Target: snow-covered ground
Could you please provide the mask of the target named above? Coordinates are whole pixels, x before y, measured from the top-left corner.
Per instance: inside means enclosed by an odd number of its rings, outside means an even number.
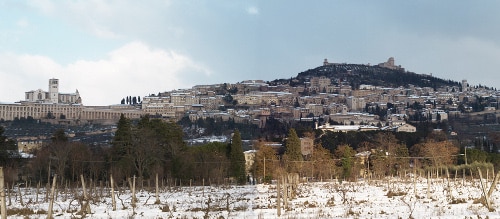
[[[497,186],[490,199],[493,211],[489,211],[480,201],[482,192],[479,180],[445,179],[434,179],[428,184],[427,180],[420,178],[414,182],[411,178],[406,180],[394,178],[390,180],[350,182],[339,183],[339,181],[306,183],[299,184],[296,197],[289,201],[286,210],[281,203],[281,218],[410,218],[483,218],[500,218],[500,193]],[[97,188],[92,191],[88,190],[91,196],[90,207],[91,213],[86,215],[87,218],[278,218],[276,185],[259,184],[240,186],[230,185],[220,186],[166,187],[161,189],[160,204],[155,204],[156,198],[153,188],[139,190],[136,195],[137,199],[136,208],[131,205],[131,194],[129,190],[115,191],[117,206],[113,212],[110,190]],[[6,209],[18,209],[19,215],[9,215],[9,218],[46,218],[49,205],[45,197],[45,191],[40,190],[37,203],[36,196],[36,188],[21,188],[22,200],[13,193],[18,191],[16,187],[10,197],[10,204]],[[82,197],[82,190],[58,189],[56,200],[53,206],[55,218],[81,218],[80,210],[81,206],[76,197]],[[491,183],[485,182],[488,190]],[[34,211],[29,214],[28,209]],[[6,196],[8,205],[9,200]]]

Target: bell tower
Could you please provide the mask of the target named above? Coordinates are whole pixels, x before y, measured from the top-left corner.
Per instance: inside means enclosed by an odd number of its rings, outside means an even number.
[[[56,79],[52,78],[54,79],[49,79],[49,99],[51,103],[58,103],[58,99],[59,94],[58,89],[58,79]]]

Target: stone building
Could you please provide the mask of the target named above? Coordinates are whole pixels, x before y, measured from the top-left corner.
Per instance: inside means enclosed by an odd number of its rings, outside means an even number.
[[[0,120],[13,120],[16,118],[26,118],[30,117],[34,119],[47,119],[48,122],[62,120],[69,122],[79,122],[116,123],[122,114],[129,118],[139,118],[145,114],[141,109],[131,105],[92,106],[88,107],[81,104],[82,100],[78,91],[72,94],[59,93],[59,79],[49,79],[49,91],[44,91],[40,89],[25,92],[25,100],[14,103],[0,103]]]
[[[59,79],[49,79],[49,91],[44,91],[41,89],[34,90],[25,92],[25,101],[29,102],[48,103],[76,104],[81,104],[82,100],[77,89],[75,93],[59,93]]]

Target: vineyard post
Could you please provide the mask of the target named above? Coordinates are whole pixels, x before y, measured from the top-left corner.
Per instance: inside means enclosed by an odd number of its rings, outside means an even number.
[[[156,186],[156,199],[155,204],[159,204],[161,203],[159,197],[159,186],[158,173],[156,173],[155,188]]]
[[[54,174],[52,186],[51,192],[49,198],[49,205],[48,214],[47,218],[51,219],[52,217],[53,219],[52,214],[53,204],[54,200],[55,188],[57,176],[57,174]],[[51,182],[47,183],[50,184],[50,183]]]
[[[1,217],[2,219],[6,219],[7,217],[6,205],[5,194],[4,180],[4,176],[3,167],[0,167],[0,188],[1,208]]]
[[[113,211],[116,211],[116,202],[114,192],[114,180],[112,174],[110,174],[111,191],[112,201],[112,205]]]
[[[483,184],[482,173],[480,168],[478,166],[477,168],[479,175],[480,182],[481,188],[483,195],[483,196],[485,200],[486,206],[489,210],[491,209],[491,205],[489,199],[485,190],[485,185]]]

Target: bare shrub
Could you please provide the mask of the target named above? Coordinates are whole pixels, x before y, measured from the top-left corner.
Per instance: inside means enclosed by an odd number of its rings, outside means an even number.
[[[403,196],[407,194],[407,192],[401,191],[393,191],[391,190],[387,192],[386,196],[389,198],[391,198],[395,196]]]

